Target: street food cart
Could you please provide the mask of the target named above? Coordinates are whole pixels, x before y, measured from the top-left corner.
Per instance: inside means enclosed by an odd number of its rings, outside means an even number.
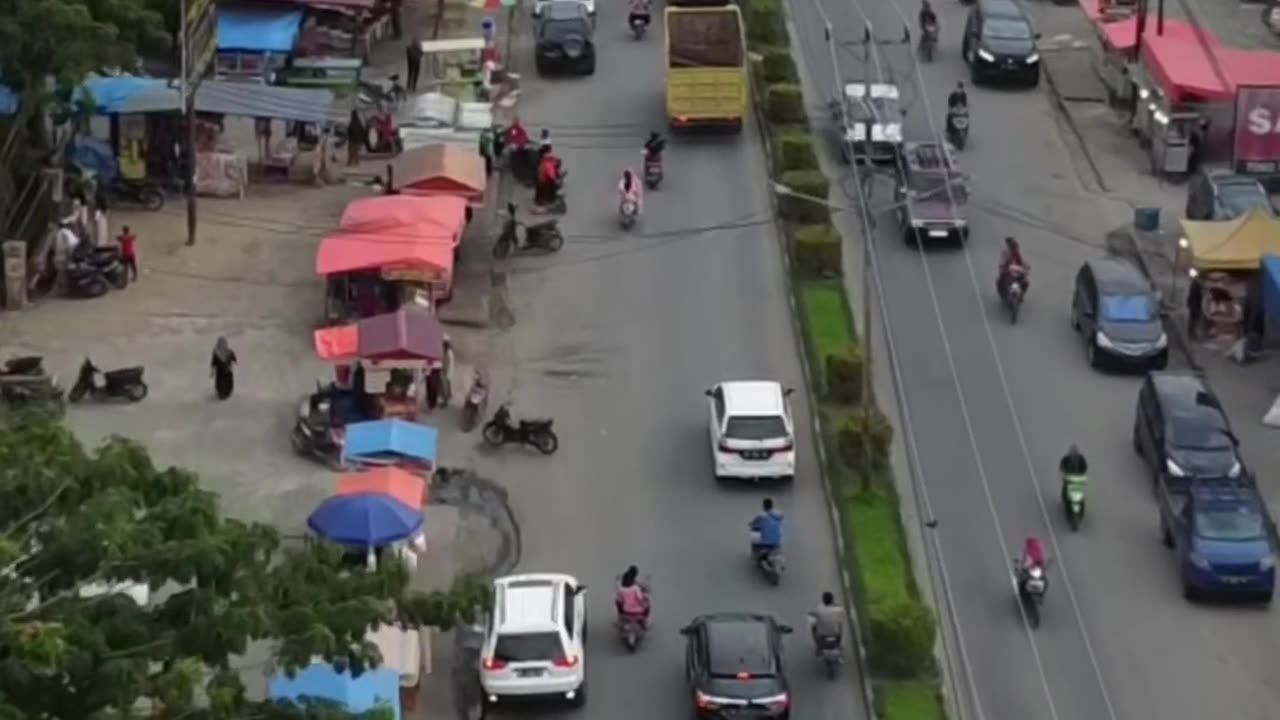
[[[424,67],[422,79],[426,89],[438,91],[460,100],[476,100],[476,86],[482,82],[488,44],[483,37],[471,37],[421,41]]]
[[[405,472],[428,476],[436,468],[438,435],[435,428],[423,424],[397,419],[384,419],[355,424],[348,427],[346,442],[343,452],[344,465],[360,468],[393,468]]]
[[[1139,60],[1138,19],[1129,12],[1118,16],[1108,15],[1091,16],[1102,53],[1097,68],[1112,103],[1125,105],[1137,102],[1139,93],[1134,79],[1135,67]],[[1150,20],[1141,26],[1144,38],[1161,36],[1198,43],[1202,38],[1215,46],[1217,42],[1209,30],[1176,18],[1169,18],[1164,21],[1163,28],[1158,28],[1155,22]],[[1148,100],[1150,95],[1149,89],[1143,100]]]
[[[1199,136],[1202,121],[1214,129],[1230,129],[1230,118],[1233,113],[1235,88],[1228,71],[1209,56],[1223,48],[1213,45],[1211,37],[1178,37],[1168,34],[1162,36],[1147,34],[1141,46],[1138,63],[1134,65],[1132,74],[1138,98],[1130,124],[1148,148],[1153,175],[1176,176],[1192,171],[1194,147],[1199,143],[1202,153],[1208,153],[1213,137]]]
[[[1262,300],[1254,291],[1264,255],[1280,253],[1280,220],[1258,210],[1232,221],[1182,221],[1182,227],[1191,255],[1191,274],[1201,287],[1200,319],[1198,327],[1192,328],[1195,336],[1231,342],[1243,335],[1245,319],[1262,308],[1251,307]]]
[[[455,253],[466,223],[467,200],[450,196],[418,197],[407,195],[390,195],[361,199],[350,204],[344,213],[338,231],[324,238],[317,253],[316,273],[326,279],[326,321],[332,323],[392,311],[404,305],[444,301],[451,295]]]

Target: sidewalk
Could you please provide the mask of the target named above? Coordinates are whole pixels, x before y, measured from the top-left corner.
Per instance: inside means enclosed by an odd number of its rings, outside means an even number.
[[[1059,107],[1070,137],[1078,146],[1078,174],[1085,188],[1099,197],[1109,224],[1115,228],[1106,238],[1109,251],[1135,259],[1164,296],[1167,328],[1174,347],[1180,349],[1193,367],[1203,369],[1230,415],[1246,456],[1263,478],[1280,467],[1280,434],[1260,422],[1280,389],[1280,364],[1268,356],[1249,366],[1241,366],[1228,359],[1225,347],[1192,342],[1186,335],[1185,295],[1188,284],[1186,259],[1178,254],[1179,223],[1185,202],[1186,184],[1165,182],[1150,173],[1150,160],[1127,129],[1124,117],[1108,105],[1105,88],[1095,70],[1099,50],[1091,24],[1079,9],[1030,4],[1031,11],[1049,49],[1042,53],[1050,99]],[[1262,6],[1230,0],[1186,0],[1199,22],[1212,29],[1223,43],[1234,46],[1276,48],[1277,42],[1257,24]],[[1160,208],[1161,226],[1157,232],[1134,232],[1133,213],[1137,207]],[[1262,483],[1272,503],[1280,502],[1280,483]],[[1167,17],[1182,17],[1182,2],[1167,3]],[[1175,284],[1175,258],[1179,268]]]

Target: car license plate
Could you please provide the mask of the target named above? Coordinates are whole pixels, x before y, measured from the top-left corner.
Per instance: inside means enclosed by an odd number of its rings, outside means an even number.
[[[541,676],[544,672],[540,669],[522,669],[517,671],[517,676],[524,678]]]
[[[945,230],[928,230],[928,236],[934,238],[946,238],[949,233]]]
[[[1243,584],[1247,583],[1249,579],[1245,577],[1233,576],[1227,576],[1222,578],[1223,581],[1228,584]]]
[[[742,458],[749,460],[765,460],[770,457],[771,453],[767,451],[746,451],[742,453]]]

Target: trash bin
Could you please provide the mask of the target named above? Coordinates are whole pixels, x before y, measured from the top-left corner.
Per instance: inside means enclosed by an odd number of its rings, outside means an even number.
[[[1140,207],[1134,209],[1134,218],[1133,222],[1135,230],[1151,232],[1159,230],[1160,224],[1160,208]]]

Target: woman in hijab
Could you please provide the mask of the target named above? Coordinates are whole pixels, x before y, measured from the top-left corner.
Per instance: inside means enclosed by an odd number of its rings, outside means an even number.
[[[234,382],[233,367],[238,361],[235,353],[230,347],[225,337],[219,337],[212,352],[211,365],[211,374],[215,381],[215,391],[218,399],[224,400],[231,396],[234,388]]]

